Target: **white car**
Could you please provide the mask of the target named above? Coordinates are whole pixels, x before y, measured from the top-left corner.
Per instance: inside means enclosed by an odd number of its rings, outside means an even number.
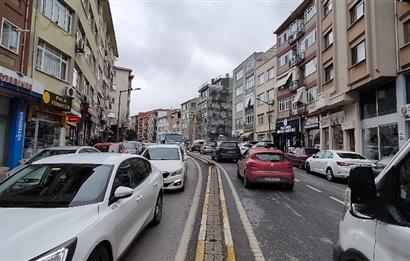
[[[161,145],[156,145],[150,146],[144,151],[142,155],[153,163],[161,172],[163,176],[164,180],[164,190],[184,190],[187,177],[186,161],[185,160],[184,155],[181,149],[178,145],[163,144]]]
[[[326,175],[326,177],[330,182],[335,178],[347,178],[349,175],[350,169],[356,166],[365,166],[372,167],[372,162],[356,152],[336,150],[323,150],[310,157],[306,161],[305,166],[307,173],[313,172]]]
[[[162,176],[158,169],[142,157],[130,154],[89,153],[54,156],[37,161],[27,166],[0,184],[0,217],[5,222],[0,223],[0,260],[27,260],[40,261],[53,260],[60,261],[93,260],[117,260],[134,239],[147,224],[159,224],[162,214],[163,190]]]

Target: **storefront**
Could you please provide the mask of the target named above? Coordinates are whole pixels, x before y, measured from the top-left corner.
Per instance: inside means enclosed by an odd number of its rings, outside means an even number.
[[[26,120],[27,106],[31,103],[38,102],[42,96],[45,87],[40,83],[32,79],[0,66],[0,149],[0,167],[13,168],[18,165],[22,157],[23,151],[24,131],[26,127]]]
[[[300,122],[299,124],[300,119],[298,118],[287,118],[283,119],[279,119],[276,123],[276,133],[275,138],[274,140],[277,147],[285,152],[288,151],[289,147],[296,147],[301,146],[302,137],[300,131]]]
[[[345,111],[340,111],[331,114],[320,116],[321,139],[321,149],[327,149],[344,150],[344,133],[342,125],[345,121]]]
[[[30,106],[27,121],[27,127],[25,132],[24,153],[24,158],[29,158],[39,151],[45,148],[55,146],[61,146],[65,145],[66,121],[66,117],[70,115],[71,107],[71,99],[59,95],[48,91],[44,91],[43,97],[41,105],[36,105]]]
[[[320,137],[319,120],[319,116],[312,116],[314,117],[309,117],[305,118],[304,125],[304,130],[305,140],[304,138],[305,143],[304,145],[305,147],[316,148],[320,149]]]

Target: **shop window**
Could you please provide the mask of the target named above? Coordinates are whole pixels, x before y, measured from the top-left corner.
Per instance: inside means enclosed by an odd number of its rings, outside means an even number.
[[[398,138],[398,128],[397,124],[388,124],[390,125],[385,125],[379,126],[380,137],[379,142],[380,140],[380,154],[381,158],[388,157],[394,155],[398,152],[399,145]]]
[[[393,82],[389,84],[377,89],[377,108],[378,116],[389,114],[397,112],[396,91],[395,82]]]
[[[363,93],[360,95],[361,107],[361,119],[365,119],[375,117],[377,116],[376,107],[376,90],[371,90]]]
[[[363,148],[364,156],[368,159],[372,159],[377,160],[379,156],[378,139],[378,127],[373,127],[375,128],[371,128],[363,130]]]
[[[320,130],[318,129],[312,129],[307,131],[306,132],[306,147],[315,148],[320,148]]]
[[[323,141],[322,148],[325,149],[329,149],[329,128],[323,128]]]
[[[333,127],[334,133],[333,148],[337,150],[342,150],[344,148],[343,143],[343,131],[341,127],[341,125],[337,125]]]

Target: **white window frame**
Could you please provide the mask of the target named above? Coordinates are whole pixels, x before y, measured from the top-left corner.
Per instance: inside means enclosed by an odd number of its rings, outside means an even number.
[[[61,0],[42,0],[41,7],[41,13],[46,17],[65,31],[69,33],[71,31],[71,27],[73,18],[73,12],[69,9],[65,3],[60,1]],[[47,12],[47,4],[51,4],[51,12],[49,15]],[[60,11],[62,10],[64,17],[64,21],[60,20]],[[57,14],[55,13],[58,12]],[[60,23],[62,22],[63,24]]]
[[[242,85],[238,87],[236,87],[235,92],[236,96],[238,96],[242,94],[243,94],[243,85]]]
[[[317,71],[317,62],[316,57],[314,58],[305,64],[304,77],[305,78],[311,75]]]
[[[317,88],[315,87],[313,88],[311,88],[306,91],[306,103],[309,104],[315,102],[317,93]]]
[[[243,102],[240,102],[236,103],[235,108],[236,106],[236,112],[240,112],[243,111]]]
[[[2,20],[0,36],[0,46],[1,46],[9,51],[14,53],[18,55],[20,52],[20,45],[21,29],[16,25],[7,19],[5,18],[2,19]],[[4,28],[4,24],[7,23],[12,27],[16,28],[15,32],[17,32],[17,34],[16,41],[17,39],[16,46],[16,51],[10,49],[10,39],[9,37],[7,46],[3,44]]]
[[[242,77],[243,79],[243,68],[241,69],[237,72],[235,76],[237,81],[241,79]]]
[[[324,36],[324,47],[326,48],[332,45],[334,41],[333,32],[332,28],[331,30],[328,31]]]
[[[265,83],[265,73],[262,73],[258,75],[258,85],[260,85],[264,83]]]
[[[275,89],[273,88],[271,89],[266,92],[267,102],[272,103],[270,102],[274,101],[275,97]]]
[[[352,66],[361,62],[365,60],[366,60],[366,42],[367,41],[363,40],[358,43],[359,44],[354,45],[351,49],[351,62]],[[356,56],[357,61],[353,61],[353,51],[355,48],[357,53]],[[360,57],[359,56],[359,47],[363,48],[363,51],[364,55]]]
[[[42,40],[38,40],[37,46],[36,51],[37,49],[37,53],[36,60],[38,57],[38,52],[40,51],[42,52],[41,59],[41,63],[39,66],[39,62],[37,59],[36,64],[36,69],[61,80],[66,81],[67,77],[68,68],[69,62],[69,57],[59,50],[53,47],[49,44],[46,42]],[[59,59],[59,76],[55,75],[50,72],[46,71],[44,61],[45,53],[47,53],[55,58]],[[65,77],[61,78],[62,69],[61,71],[62,64],[65,64],[65,74],[64,72]],[[49,50],[53,50],[55,52],[60,54],[58,55],[57,55]]]
[[[267,71],[268,77],[268,81],[274,78],[275,76],[275,68],[273,67],[271,68]]]
[[[246,79],[246,89],[250,89],[254,87],[254,76],[252,76]]]
[[[264,100],[263,97],[265,94],[266,93],[261,93],[257,95],[256,98],[257,102],[257,106],[260,106],[264,104],[261,100]]]
[[[306,10],[304,16],[305,23],[309,22],[316,14],[316,11],[315,4],[312,5],[308,8]]]
[[[263,112],[262,114],[258,114],[257,117],[259,127],[260,125],[264,125],[264,120],[265,116]]]

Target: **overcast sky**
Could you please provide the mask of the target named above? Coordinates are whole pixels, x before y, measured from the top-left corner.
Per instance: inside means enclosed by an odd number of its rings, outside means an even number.
[[[274,0],[268,1],[256,0],[252,1],[204,0],[174,1],[158,0],[110,0],[119,53],[119,58],[117,65],[133,69],[134,78],[133,83],[133,88],[139,87],[143,90],[133,92],[131,102],[131,115],[157,108],[180,108],[181,103],[198,95],[198,87],[211,78],[229,73],[254,51],[266,51],[276,42],[273,32],[299,4],[302,0]]]

